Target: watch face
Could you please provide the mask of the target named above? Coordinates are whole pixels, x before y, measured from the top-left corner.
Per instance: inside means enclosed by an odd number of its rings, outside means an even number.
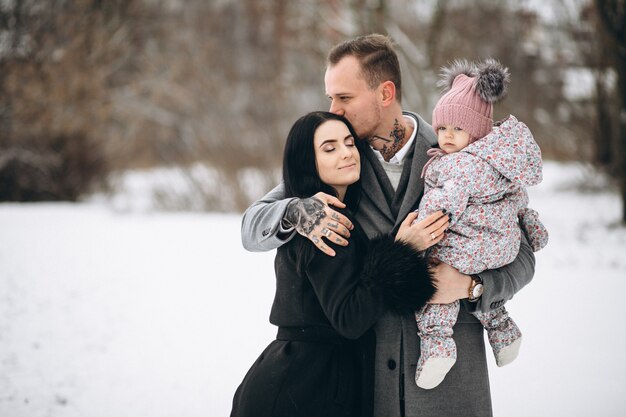
[[[483,292],[483,285],[481,284],[476,284],[473,289],[473,290],[472,294],[473,298],[477,298],[481,296]]]

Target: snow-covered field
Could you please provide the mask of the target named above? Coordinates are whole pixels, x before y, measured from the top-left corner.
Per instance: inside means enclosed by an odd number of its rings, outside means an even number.
[[[273,253],[247,253],[239,244],[240,215],[114,211],[108,204],[93,202],[77,204],[0,204],[0,417],[133,417],[228,416],[234,390],[255,358],[276,333],[267,320],[274,290]],[[546,163],[543,184],[531,190],[531,206],[538,210],[551,235],[548,247],[537,254],[536,279],[507,305],[525,334],[519,360],[504,368],[497,368],[490,356],[490,373],[495,416],[623,416],[626,412],[626,336],[622,303],[626,285],[626,229],[615,226],[621,209],[617,194],[604,190],[581,191],[572,187],[593,172],[578,166]]]

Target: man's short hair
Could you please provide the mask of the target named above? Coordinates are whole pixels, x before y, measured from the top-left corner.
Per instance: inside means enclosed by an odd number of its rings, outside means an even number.
[[[327,61],[328,66],[336,65],[341,59],[347,56],[354,56],[359,61],[363,77],[370,89],[374,89],[380,85],[383,81],[391,81],[395,84],[397,101],[401,103],[401,75],[398,57],[394,49],[393,41],[387,36],[379,34],[370,34],[345,41],[333,47],[328,54]]]

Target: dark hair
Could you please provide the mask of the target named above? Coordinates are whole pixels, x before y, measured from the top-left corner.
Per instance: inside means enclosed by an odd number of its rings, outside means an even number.
[[[365,144],[358,137],[351,124],[345,117],[324,111],[316,111],[304,115],[294,123],[290,130],[285,144],[283,162],[283,177],[286,197],[308,198],[319,192],[323,192],[330,195],[337,196],[337,190],[322,181],[317,170],[314,143],[314,135],[319,126],[330,120],[336,120],[344,123],[354,138],[357,149],[362,156]],[[311,259],[314,250],[318,250],[305,238],[293,240],[298,267],[298,271],[301,275]],[[354,213],[357,211],[360,199],[361,189],[361,182],[359,180],[348,186],[344,200],[345,205]]]
[[[328,112],[317,111],[306,114],[296,121],[290,130],[285,145],[283,160],[283,177],[286,197],[308,198],[320,191],[330,195],[337,196],[337,190],[321,181],[317,168],[314,145],[314,135],[319,126],[330,120],[336,120],[344,123],[355,140],[355,144],[361,154],[363,146],[352,126],[345,117]],[[360,196],[360,180],[348,187],[344,201],[350,210],[356,211]]]
[[[370,89],[375,89],[384,81],[391,81],[395,84],[396,90],[396,99],[400,104],[402,99],[401,74],[398,56],[394,49],[392,40],[387,36],[379,34],[370,34],[345,41],[332,48],[327,57],[327,63],[329,67],[336,64],[346,56],[354,56],[359,61],[363,77],[368,85]]]

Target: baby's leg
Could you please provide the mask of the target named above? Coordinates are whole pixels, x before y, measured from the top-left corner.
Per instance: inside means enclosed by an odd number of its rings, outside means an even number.
[[[459,310],[459,300],[449,304],[428,304],[415,314],[417,322],[421,353],[418,360],[415,380],[418,387],[426,389],[431,389],[439,385],[443,380],[456,361],[457,355],[456,345],[452,337],[453,327],[456,322]]]
[[[480,312],[474,312],[473,315],[477,317],[483,326],[487,331],[489,341],[493,350],[497,365],[501,367],[511,363],[518,355],[522,339],[522,335],[520,330],[513,320],[509,316],[507,310],[503,306],[495,310],[486,313]]]

